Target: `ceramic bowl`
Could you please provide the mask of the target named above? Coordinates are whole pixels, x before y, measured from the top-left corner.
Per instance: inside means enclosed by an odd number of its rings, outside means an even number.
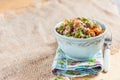
[[[58,45],[63,51],[66,55],[67,56],[72,59],[77,60],[85,60],[91,58],[98,52],[102,49],[104,42],[105,35],[107,30],[107,26],[101,22],[96,20],[93,21],[96,21],[100,26],[101,24],[101,27],[105,30],[104,33],[103,33],[98,36],[93,37],[85,39],[81,38],[68,37],[60,34],[56,31],[56,28],[60,26],[62,23],[63,22],[58,23],[54,28],[54,31],[57,39]]]

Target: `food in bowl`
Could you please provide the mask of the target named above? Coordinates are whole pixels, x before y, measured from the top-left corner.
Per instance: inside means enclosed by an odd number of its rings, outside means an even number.
[[[107,26],[102,22],[97,20],[91,20],[83,17],[81,18],[75,18],[67,20],[62,21],[56,24],[54,28],[54,30],[57,40],[59,49],[60,47],[63,52],[64,52],[66,56],[72,59],[77,61],[80,60],[86,60],[90,59],[94,56],[99,52],[101,51],[104,43],[104,39],[106,35],[107,30]],[[81,26],[74,26],[75,24],[79,25]],[[70,29],[70,32],[69,29],[68,32],[66,28]],[[78,23],[75,23],[75,21],[78,21]],[[91,35],[92,31],[94,35]],[[71,26],[73,28],[71,31]],[[74,34],[71,33],[75,32],[74,33]],[[90,25],[89,27],[87,26]]]
[[[56,30],[59,34],[64,35],[68,37],[81,38],[88,38],[97,36],[103,33],[104,32],[104,28],[103,30],[102,27],[96,22],[92,20],[88,19],[84,17],[80,18],[79,17],[77,18],[69,19],[65,19],[60,26],[56,28]]]

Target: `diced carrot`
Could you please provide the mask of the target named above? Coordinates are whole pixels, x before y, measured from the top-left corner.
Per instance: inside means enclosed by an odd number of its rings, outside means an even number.
[[[94,32],[94,30],[89,30],[89,32]]]
[[[77,21],[74,22],[75,25],[79,25],[81,23]]]

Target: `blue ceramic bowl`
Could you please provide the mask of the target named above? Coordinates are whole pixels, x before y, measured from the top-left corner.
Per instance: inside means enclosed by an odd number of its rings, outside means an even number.
[[[103,48],[105,34],[107,30],[107,26],[102,23],[102,22],[94,20],[100,25],[101,25],[101,27],[105,30],[104,33],[103,33],[98,36],[85,39],[79,38],[69,37],[59,34],[56,30],[56,28],[60,26],[62,23],[62,22],[59,23],[55,26],[54,31],[55,32],[58,44],[58,45],[63,51],[66,55],[67,56],[72,59],[77,60],[86,60],[93,57],[97,52],[100,52],[98,51],[102,49],[102,46]]]

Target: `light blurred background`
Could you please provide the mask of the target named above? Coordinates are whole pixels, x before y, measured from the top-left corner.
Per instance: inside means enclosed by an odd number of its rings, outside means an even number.
[[[30,10],[36,7],[39,7],[44,4],[48,2],[50,0],[0,0],[0,13],[7,13],[8,11],[8,13],[12,10],[16,11],[16,13],[24,12],[25,11]],[[114,3],[113,4],[117,5],[119,12],[120,10],[120,0],[110,0]],[[28,9],[28,7],[29,7],[29,8]]]

